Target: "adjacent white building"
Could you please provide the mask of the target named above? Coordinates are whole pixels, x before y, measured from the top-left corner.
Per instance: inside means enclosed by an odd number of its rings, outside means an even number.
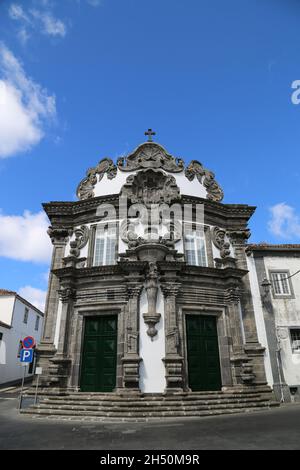
[[[269,385],[273,387],[277,399],[283,401],[300,401],[300,244],[279,245],[265,244],[253,244],[248,246],[248,266],[250,273],[252,295],[258,334],[260,342],[265,348],[265,363],[266,373]]]
[[[0,289],[0,385],[17,383],[23,377],[23,367],[20,362],[21,341],[27,336],[31,336],[35,338],[36,343],[39,343],[41,336],[43,325],[43,312],[42,312],[20,296],[16,292]],[[30,377],[34,370],[34,364],[26,367],[26,376]]]

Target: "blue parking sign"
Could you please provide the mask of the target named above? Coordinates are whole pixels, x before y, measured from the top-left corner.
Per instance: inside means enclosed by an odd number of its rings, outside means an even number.
[[[24,363],[31,363],[33,360],[33,349],[22,349],[20,353],[20,361]]]

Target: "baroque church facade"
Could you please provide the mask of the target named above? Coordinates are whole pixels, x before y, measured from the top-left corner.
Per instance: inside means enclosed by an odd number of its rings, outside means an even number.
[[[51,394],[99,393],[110,394],[177,394],[181,393],[271,391],[267,386],[264,359],[264,348],[259,342],[247,262],[247,241],[250,235],[248,223],[256,207],[243,204],[226,204],[222,202],[223,192],[213,173],[196,160],[186,165],[182,159],[173,156],[161,145],[152,141],[152,134],[148,132],[149,139],[115,164],[110,158],[105,158],[87,172],[77,189],[78,202],[51,202],[43,205],[51,223],[48,233],[54,246],[46,306],[44,332],[38,351],[38,364],[43,371],[40,381],[41,390]],[[177,214],[163,212],[161,206],[182,209],[183,220]],[[199,223],[197,210],[203,215]]]

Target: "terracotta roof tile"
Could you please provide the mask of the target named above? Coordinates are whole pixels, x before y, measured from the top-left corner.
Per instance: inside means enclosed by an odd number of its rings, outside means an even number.
[[[17,293],[13,291],[9,290],[3,289],[0,288],[0,295],[4,296],[7,295],[17,295]]]

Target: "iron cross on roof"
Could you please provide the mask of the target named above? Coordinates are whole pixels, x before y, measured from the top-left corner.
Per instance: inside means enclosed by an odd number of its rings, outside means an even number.
[[[148,136],[148,141],[151,142],[153,141],[152,136],[156,135],[156,133],[150,128],[151,129],[147,129],[149,130],[145,132],[145,136]]]

